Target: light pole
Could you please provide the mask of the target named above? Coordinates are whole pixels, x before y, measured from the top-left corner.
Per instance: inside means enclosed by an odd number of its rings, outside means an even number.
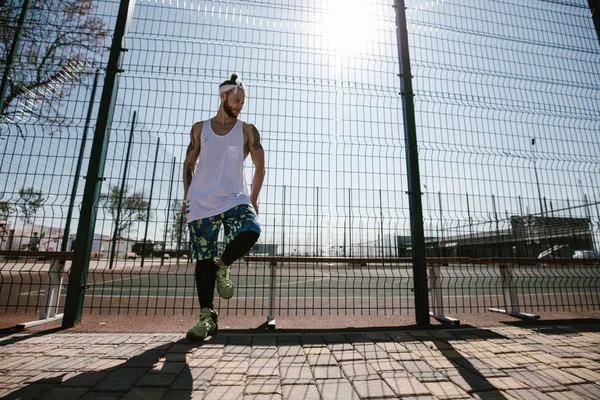
[[[540,188],[539,181],[536,164],[535,149],[533,152],[534,155],[533,160],[536,183],[540,208],[540,216],[544,216],[544,210]],[[535,138],[532,138],[531,141],[532,146],[535,146]]]

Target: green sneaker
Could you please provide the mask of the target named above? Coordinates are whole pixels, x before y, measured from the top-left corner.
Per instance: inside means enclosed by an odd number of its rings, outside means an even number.
[[[234,288],[233,283],[230,277],[230,273],[231,271],[230,266],[226,266],[219,258],[215,258],[214,262],[218,267],[216,275],[217,290],[220,296],[224,299],[228,299],[232,297],[234,293]]]
[[[218,318],[218,314],[216,311],[206,308],[207,309],[202,309],[200,313],[199,322],[186,333],[186,338],[191,341],[200,340],[204,340],[207,336],[216,334],[218,330],[217,320]]]

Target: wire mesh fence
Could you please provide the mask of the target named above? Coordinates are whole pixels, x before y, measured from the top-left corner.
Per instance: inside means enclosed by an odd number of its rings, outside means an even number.
[[[484,312],[491,308],[506,308],[507,284],[516,290],[521,308],[534,310],[598,309],[598,264],[600,232],[599,206],[600,48],[589,5],[584,1],[405,1],[413,87],[425,238],[424,248],[413,248],[409,204],[403,108],[395,2],[378,0],[365,2],[269,1],[236,2],[206,1],[137,1],[133,7],[127,30],[101,187],[84,302],[85,312],[143,314],[197,313],[193,260],[189,260],[187,230],[182,211],[182,165],[192,123],[213,117],[218,107],[218,84],[237,70],[248,88],[242,118],[258,126],[266,154],[267,176],[259,201],[263,234],[251,252],[255,260],[233,265],[236,298],[216,304],[222,312],[240,315],[274,313],[281,315],[408,314],[415,312],[411,256],[420,250],[429,257],[455,258],[441,267],[435,289],[440,289],[447,312]],[[16,61],[8,65],[24,2],[3,2],[3,65],[10,72],[2,114],[2,247],[0,303],[3,312],[34,312],[44,309],[51,286],[57,290],[57,309],[63,309],[76,227],[88,218],[79,214],[92,137],[119,1],[77,2],[50,0],[32,4],[25,16]],[[64,31],[71,40],[44,62],[44,49],[51,48]],[[504,277],[498,258],[511,258],[511,279]],[[93,41],[80,42],[81,28],[93,33]],[[275,277],[269,257],[278,257]],[[253,167],[247,162],[246,177],[251,180]],[[73,12],[73,7],[87,7],[83,13]],[[32,27],[45,26],[43,34]]]
[[[597,309],[598,262],[585,265],[579,261],[584,249],[598,251],[598,138],[598,39],[587,2],[508,1],[489,3],[470,1],[448,2],[425,2],[407,1],[416,116],[419,138],[419,152],[426,244],[431,255],[466,257],[514,257],[514,279],[503,279],[498,263],[474,264],[468,268],[442,268],[440,283],[445,300],[445,308],[451,312],[482,311],[490,307],[509,308],[503,292],[510,285],[522,308],[532,310]],[[554,258],[571,258],[570,263],[555,265],[542,262]]]

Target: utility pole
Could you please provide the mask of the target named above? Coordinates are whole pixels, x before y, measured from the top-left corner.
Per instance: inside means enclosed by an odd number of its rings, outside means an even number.
[[[539,182],[538,174],[536,165],[535,144],[535,138],[531,138],[531,143],[534,148],[533,153],[534,151],[534,155],[533,159],[535,176],[539,202],[540,208],[540,216],[544,216],[544,208],[542,200],[541,192]]]

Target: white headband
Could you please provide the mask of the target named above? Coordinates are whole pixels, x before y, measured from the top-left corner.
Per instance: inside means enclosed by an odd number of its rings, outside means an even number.
[[[219,94],[227,92],[232,89],[234,89],[234,94],[237,94],[238,89],[239,89],[245,92],[245,88],[242,82],[238,77],[235,82],[237,83],[235,84],[227,84],[219,87]]]

